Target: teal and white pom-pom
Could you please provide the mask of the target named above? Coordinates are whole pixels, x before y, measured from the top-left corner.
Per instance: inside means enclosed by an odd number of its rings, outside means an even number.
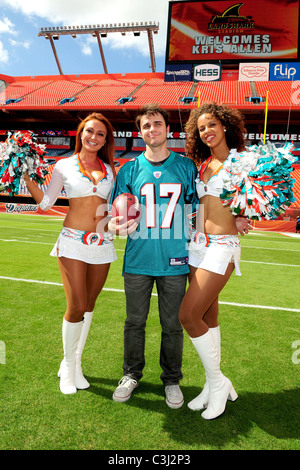
[[[40,184],[43,184],[48,173],[46,169],[48,165],[44,160],[43,157],[45,153],[45,145],[38,144],[36,136],[30,131],[18,131],[14,132],[9,132],[6,141],[0,144],[0,191],[7,191],[11,196],[18,194],[21,178],[27,172],[30,178]]]
[[[237,152],[235,149],[231,150],[229,156],[222,166],[225,171],[224,182],[224,188],[220,197],[224,206],[229,206],[234,215],[241,215],[253,220],[262,220],[260,219],[272,220],[277,219],[280,214],[284,213],[287,209],[295,200],[293,193],[293,186],[295,182],[291,174],[293,170],[292,164],[296,159],[291,153],[292,144],[286,144],[282,147],[278,148],[272,143],[269,142],[265,145],[253,145],[243,152]]]

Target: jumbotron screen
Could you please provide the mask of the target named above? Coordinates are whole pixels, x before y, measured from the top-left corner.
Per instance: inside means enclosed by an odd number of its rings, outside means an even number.
[[[167,41],[166,64],[185,62],[185,63],[222,60],[231,61],[256,61],[261,60],[268,61],[277,60],[298,59],[299,0],[245,0],[241,3],[221,0],[206,1],[178,1],[169,3],[168,34]]]

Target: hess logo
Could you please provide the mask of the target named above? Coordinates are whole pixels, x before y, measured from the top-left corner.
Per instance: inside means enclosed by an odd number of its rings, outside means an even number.
[[[209,64],[203,64],[194,67],[194,80],[199,81],[209,81],[220,80],[220,67],[219,65]]]

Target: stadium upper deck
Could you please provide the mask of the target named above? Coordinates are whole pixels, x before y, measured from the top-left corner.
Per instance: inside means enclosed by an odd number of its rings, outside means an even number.
[[[247,129],[252,141],[258,140],[257,136],[263,134],[266,108],[266,97],[268,92],[268,120],[267,133],[276,137],[270,140],[293,141],[300,148],[299,120],[300,116],[300,81],[239,81],[234,71],[223,72],[220,81],[195,82],[191,81],[179,82],[165,82],[163,73],[68,75],[10,77],[0,74],[0,127],[0,131],[11,129],[50,129],[75,130],[81,116],[93,110],[98,110],[104,113],[117,129],[133,130],[136,111],[146,103],[155,102],[169,110],[173,130],[182,131],[191,109],[196,108],[199,102],[212,101],[238,108],[244,115]]]
[[[159,102],[163,106],[170,109],[192,107],[196,107],[200,91],[201,102],[213,100],[246,110],[265,108],[264,99],[269,89],[269,109],[275,108],[299,108],[299,100],[295,83],[290,81],[282,82],[257,82],[230,80],[199,82],[164,82],[164,73],[148,73],[146,74],[110,74],[88,75],[65,75],[26,77],[11,77],[0,75],[3,86],[0,95],[0,102],[1,108],[6,110],[13,109],[90,109],[96,107],[101,107],[115,109],[136,109],[148,102]],[[255,98],[261,98],[258,103]]]

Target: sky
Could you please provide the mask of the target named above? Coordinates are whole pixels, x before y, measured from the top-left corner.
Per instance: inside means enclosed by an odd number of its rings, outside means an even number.
[[[42,27],[82,25],[125,22],[143,22],[148,21],[159,22],[159,32],[153,36],[156,64],[156,72],[164,72],[169,0],[0,0],[0,75],[19,76],[57,75],[59,72],[49,40],[37,36]],[[102,42],[108,73],[125,73],[152,72],[147,34],[143,31],[139,37],[134,37],[132,32],[122,37],[120,33],[110,33]],[[70,36],[61,36],[55,44],[62,70],[64,75],[104,73],[97,40],[90,35],[79,35],[75,40]]]

